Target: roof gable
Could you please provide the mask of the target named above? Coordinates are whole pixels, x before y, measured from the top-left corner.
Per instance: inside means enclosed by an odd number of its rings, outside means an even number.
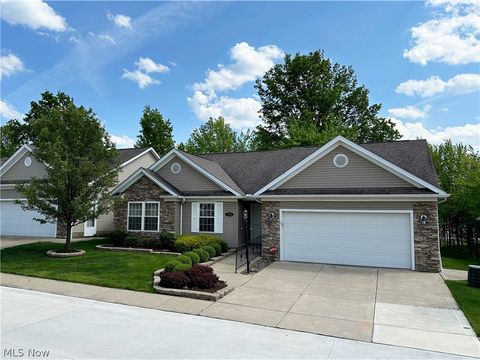
[[[32,147],[26,144],[21,147],[9,158],[4,162],[2,164],[0,168],[0,175],[3,182],[28,180],[34,177],[41,178],[46,175],[46,165],[35,158],[32,153]],[[25,163],[25,159],[30,156],[31,162],[28,167]]]

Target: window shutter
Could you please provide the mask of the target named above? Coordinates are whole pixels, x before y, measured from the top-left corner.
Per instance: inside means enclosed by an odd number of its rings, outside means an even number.
[[[223,203],[221,202],[216,202],[215,205],[215,213],[214,232],[217,233],[223,233]]]
[[[197,202],[192,202],[191,205],[191,232],[199,232],[199,203]]]

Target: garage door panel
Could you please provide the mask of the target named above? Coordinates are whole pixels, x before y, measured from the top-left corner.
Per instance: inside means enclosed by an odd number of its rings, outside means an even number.
[[[355,265],[406,268],[411,268],[410,214],[406,213],[334,212],[324,212],[302,211],[294,212],[284,211],[282,218],[282,256],[283,260]]]
[[[34,220],[34,218],[42,218],[42,215],[34,211],[24,211],[20,205],[14,203],[14,201],[0,201],[0,235],[26,236],[55,237],[56,235],[56,225],[50,223],[42,224]]]

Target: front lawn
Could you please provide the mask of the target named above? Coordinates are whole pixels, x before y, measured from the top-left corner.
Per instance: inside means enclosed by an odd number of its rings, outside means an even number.
[[[468,270],[468,265],[480,265],[480,259],[476,259],[472,256],[468,255],[468,253],[465,247],[459,249],[456,247],[445,247],[445,246],[441,248],[442,264],[444,268],[449,269],[464,270]]]
[[[153,292],[152,283],[153,272],[163,267],[165,263],[174,258],[175,255],[154,254],[142,253],[96,250],[95,246],[107,242],[104,240],[93,240],[72,243],[75,248],[85,250],[86,254],[80,257],[68,258],[51,258],[46,255],[47,250],[64,248],[62,244],[45,242],[17,246],[0,250],[1,272],[30,276],[110,287],[149,292]]]
[[[461,310],[462,310],[472,326],[477,336],[480,336],[480,288],[469,287],[467,284],[467,281],[457,281],[445,280],[446,283],[459,306]]]

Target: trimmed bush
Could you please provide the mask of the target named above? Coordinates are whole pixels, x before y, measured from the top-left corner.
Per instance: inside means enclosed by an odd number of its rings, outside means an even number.
[[[188,276],[183,272],[167,272],[163,271],[165,272],[160,273],[160,277],[161,281],[160,283],[162,287],[171,288],[182,289],[190,286],[191,282]]]
[[[213,269],[209,267],[200,265],[196,265],[183,272],[190,280],[190,285],[192,288],[205,289],[209,289],[214,287],[218,283],[219,279],[217,275],[213,273]]]
[[[161,245],[162,248],[169,250],[175,250],[175,244],[176,236],[175,234],[170,232],[162,231],[159,236],[159,241]]]
[[[178,265],[182,265],[182,263],[180,261],[176,260],[172,260],[168,262],[167,262],[164,267],[164,271],[166,272],[170,272],[174,271],[174,268]]]
[[[173,272],[176,272],[183,271],[187,270],[191,268],[191,265],[183,264],[185,263],[178,262],[173,268]]]
[[[221,239],[220,238],[218,243],[219,243],[221,247],[221,252],[223,253],[228,251],[229,247],[228,243],[225,241]]]
[[[136,237],[132,236],[127,236],[124,241],[124,246],[131,247],[138,247],[139,240]]]
[[[189,256],[182,255],[175,258],[175,260],[176,260],[191,267],[192,266],[192,262]]]
[[[220,256],[222,252],[221,245],[218,243],[212,243],[210,246],[214,248],[216,252],[216,256]]]
[[[116,229],[109,234],[109,238],[113,245],[116,246],[124,246],[125,242],[125,238],[129,235],[128,234],[125,230],[120,229]]]
[[[175,247],[178,251],[183,253],[204,246],[210,245],[213,243],[219,243],[223,250],[225,246],[227,250],[229,245],[217,236],[213,235],[205,234],[195,235],[188,234],[177,237],[175,241]]]
[[[209,253],[206,250],[202,249],[198,248],[200,249],[194,249],[193,252],[194,252],[199,256],[200,260],[201,263],[209,261],[210,257]]]
[[[192,263],[192,265],[195,265],[199,263],[200,262],[200,258],[198,254],[192,251],[184,253],[184,256],[188,256],[190,259]]]
[[[209,253],[210,257],[211,258],[216,256],[216,252],[215,248],[214,248],[211,246],[204,246],[200,248],[203,249]]]

